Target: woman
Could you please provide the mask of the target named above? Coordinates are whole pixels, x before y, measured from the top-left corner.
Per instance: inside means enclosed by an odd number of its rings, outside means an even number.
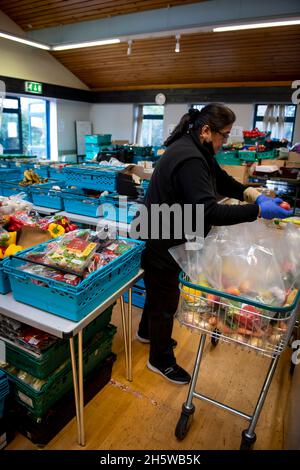
[[[220,167],[214,157],[228,138],[235,119],[234,112],[220,103],[206,105],[202,110],[191,109],[183,117],[166,142],[167,149],[155,168],[144,202],[149,214],[152,204],[179,204],[183,208],[184,204],[192,204],[193,208],[198,204],[204,204],[204,237],[208,234],[212,226],[229,225],[254,221],[259,216],[270,219],[275,217],[284,218],[292,214],[278,206],[282,200],[269,198],[261,194],[253,188],[248,188],[231,177]],[[180,268],[167,250],[171,247],[186,242],[185,238],[175,239],[173,232],[172,226],[169,239],[147,239],[143,260],[143,267],[145,271],[146,302],[136,338],[143,342],[150,342],[150,355],[147,365],[150,370],[160,374],[174,383],[185,384],[190,381],[190,375],[176,363],[173,348],[177,342],[171,338],[173,323],[173,317],[176,311],[179,299],[178,277]],[[250,204],[233,206],[217,204],[217,194],[248,202]]]

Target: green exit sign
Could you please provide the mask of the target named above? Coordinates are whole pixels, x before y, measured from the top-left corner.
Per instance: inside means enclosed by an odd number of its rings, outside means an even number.
[[[42,94],[42,84],[37,82],[26,81],[25,84],[25,91],[31,93]]]

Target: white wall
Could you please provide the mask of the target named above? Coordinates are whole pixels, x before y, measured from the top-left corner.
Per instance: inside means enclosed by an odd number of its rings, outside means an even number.
[[[253,125],[254,111],[254,104],[227,104],[226,102],[226,106],[228,106],[236,115],[236,120],[234,124],[236,126],[240,126],[244,128],[245,129],[252,129]]]
[[[93,122],[93,133],[98,134],[107,133],[112,134],[112,140],[128,140],[131,144],[133,137],[133,104],[95,104],[91,106],[90,120]]]
[[[130,104],[93,104],[91,107],[90,119],[93,124],[93,133],[112,133],[112,140],[128,140],[132,143],[133,135],[133,113],[134,105]],[[163,137],[164,141],[168,137],[169,133],[169,128],[174,125],[177,125],[181,118],[188,111],[188,104],[166,104],[164,112]],[[254,105],[250,104],[227,104],[236,113],[237,119],[235,124],[248,129],[252,129],[253,119]]]
[[[67,100],[57,100],[57,117],[58,139],[58,151],[60,152],[69,151],[67,152],[74,151],[76,154],[76,144],[75,121],[90,121],[90,116],[91,104],[87,103],[76,102]]]
[[[0,75],[10,77],[54,84],[64,86],[82,89],[87,89],[89,88],[53,57],[49,52],[4,39],[0,37]],[[6,15],[0,10],[0,29],[20,36],[24,36],[24,31],[20,28]]]
[[[92,104],[75,102],[64,100],[57,100],[57,109],[58,147],[59,151],[72,150],[76,150],[75,125],[75,120],[92,121],[93,133],[111,133],[113,140],[124,140],[133,141],[133,113],[134,105],[130,104]],[[165,106],[165,114],[163,132],[164,141],[167,138],[169,126],[177,124],[182,116],[187,112],[188,105],[184,104],[170,104]],[[253,124],[253,119],[254,105],[250,104],[227,104],[236,114],[237,119],[235,124],[243,127],[246,129],[251,129]],[[294,142],[300,141],[300,110],[298,110],[294,138]]]
[[[170,131],[172,131],[174,126],[176,126],[179,122],[182,116],[186,113],[188,109],[188,105],[186,104],[169,104],[165,105],[164,115],[163,134],[163,140],[167,140],[165,139],[170,135]]]

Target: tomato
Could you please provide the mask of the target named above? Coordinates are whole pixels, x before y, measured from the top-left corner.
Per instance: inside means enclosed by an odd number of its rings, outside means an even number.
[[[291,208],[289,204],[290,203],[288,203],[284,201],[283,202],[279,204],[281,208],[285,209],[286,210],[290,210]]]

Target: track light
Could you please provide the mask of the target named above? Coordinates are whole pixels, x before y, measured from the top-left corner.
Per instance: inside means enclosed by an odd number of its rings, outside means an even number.
[[[247,24],[233,25],[220,27],[213,28],[213,32],[221,32],[232,31],[241,30],[254,29],[261,28],[274,27],[285,26],[298,25],[300,24],[300,20],[298,19],[294,19],[296,20],[277,21],[269,22],[255,23]]]
[[[127,54],[128,56],[131,55],[132,49],[132,40],[128,40],[128,45]]]
[[[25,38],[20,37],[12,34],[1,31],[0,33],[0,37],[10,40],[27,45],[41,49],[48,50],[50,50],[51,49],[49,45],[44,44],[34,41],[28,40]]]
[[[176,39],[175,52],[178,53],[180,52],[180,36],[178,33],[176,36]]]

